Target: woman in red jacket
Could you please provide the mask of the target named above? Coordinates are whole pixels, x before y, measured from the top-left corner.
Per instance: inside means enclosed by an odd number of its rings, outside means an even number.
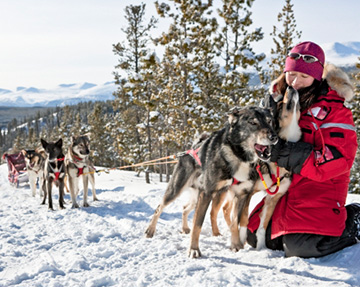
[[[347,75],[339,69],[331,65],[326,65],[324,70],[325,56],[323,50],[313,42],[304,42],[295,46],[286,58],[284,74],[274,81],[271,89],[273,93],[267,100],[274,108],[277,95],[284,93],[287,86],[291,86],[298,90],[300,96],[301,116],[299,122],[302,132],[302,140],[296,143],[281,141],[273,147],[271,161],[275,162],[293,173],[292,182],[287,193],[283,196],[277,205],[266,233],[266,244],[268,248],[285,251],[285,256],[318,257],[329,254],[356,243],[360,238],[360,204],[345,205],[349,182],[350,170],[354,160],[357,148],[357,141],[356,132],[351,111],[343,104],[353,98],[353,88]],[[256,248],[256,231],[259,225],[259,215],[263,201],[254,210],[249,219],[248,234],[248,243]]]

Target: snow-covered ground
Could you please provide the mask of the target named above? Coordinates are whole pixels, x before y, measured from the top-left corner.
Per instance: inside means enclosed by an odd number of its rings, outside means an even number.
[[[232,286],[360,286],[360,244],[349,247],[335,254],[318,259],[284,258],[284,252],[267,250],[257,251],[249,246],[237,253],[231,252],[229,248],[229,232],[221,213],[218,220],[223,237],[212,237],[209,216],[206,217],[200,239],[200,248],[204,257],[197,259],[190,259],[185,255],[189,244],[189,235],[180,234],[182,204],[187,200],[185,195],[165,209],[158,223],[156,235],[151,239],[145,238],[144,233],[148,223],[166,188],[166,183],[159,183],[157,176],[152,175],[152,184],[145,184],[143,177],[136,177],[133,172],[117,171],[96,175],[96,188],[100,202],[89,201],[92,207],[87,208],[71,209],[68,203],[65,210],[59,210],[55,201],[55,211],[49,211],[46,206],[40,205],[40,196],[33,198],[28,185],[16,189],[7,182],[7,165],[0,165],[0,286],[44,286],[49,287],[76,286]],[[349,195],[348,202],[360,201],[360,195]],[[57,188],[53,197],[57,199]],[[71,200],[67,193],[66,200]]]

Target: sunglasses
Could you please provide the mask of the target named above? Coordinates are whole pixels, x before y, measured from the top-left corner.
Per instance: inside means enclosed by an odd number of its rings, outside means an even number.
[[[319,62],[323,67],[323,64],[319,59],[314,56],[310,55],[306,55],[298,53],[290,53],[289,52],[288,57],[295,60],[299,60],[301,57],[306,63],[310,63]]]

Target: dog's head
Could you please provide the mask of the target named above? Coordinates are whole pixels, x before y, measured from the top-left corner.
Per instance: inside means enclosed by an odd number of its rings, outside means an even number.
[[[283,139],[289,141],[295,142],[299,140],[301,136],[301,131],[298,125],[298,121],[300,117],[300,110],[299,95],[297,91],[293,88],[290,85],[286,90],[285,94],[282,101],[278,105],[278,114],[279,136]]]
[[[90,134],[84,134],[86,135],[76,136],[78,137],[73,136],[71,146],[73,154],[74,153],[81,158],[85,158],[85,157],[89,156],[90,152]]]
[[[43,158],[42,155],[38,153],[34,150],[23,150],[20,152],[24,155],[25,161],[27,168],[28,168],[32,169],[39,166],[40,165]]]
[[[271,94],[264,98],[261,104],[262,107],[270,109],[271,112],[275,120],[275,129],[279,134],[279,136],[285,140],[291,140],[287,138],[286,134],[281,134],[281,131],[288,128],[291,129],[291,125],[296,125],[300,117],[300,104],[298,91],[292,87],[288,86],[285,91],[284,95],[279,91],[275,91]]]
[[[279,140],[274,130],[274,121],[269,109],[267,109],[251,106],[253,107],[245,107],[241,108],[237,107],[233,108],[229,113],[228,121],[230,126],[228,139],[233,146],[239,146],[253,158],[257,158],[264,161],[269,161],[271,154],[271,145],[273,145]]]
[[[61,157],[63,157],[62,146],[63,143],[61,138],[56,142],[49,142],[49,143],[43,139],[41,139],[41,143],[44,149],[49,161],[51,162]]]

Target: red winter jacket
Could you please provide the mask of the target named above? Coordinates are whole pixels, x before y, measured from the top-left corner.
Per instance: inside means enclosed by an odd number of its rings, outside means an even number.
[[[306,111],[302,113],[299,122],[302,132],[302,141],[310,143],[314,146],[314,150],[303,164],[300,174],[294,174],[289,190],[279,201],[272,217],[272,238],[291,233],[307,233],[334,236],[340,236],[345,228],[346,214],[345,204],[348,190],[350,170],[354,160],[357,148],[357,141],[355,128],[351,111],[344,106],[344,101],[352,98],[353,94],[350,82],[345,73],[333,66],[328,65],[325,73],[327,82],[330,87],[327,94],[319,96],[314,104]],[[259,227],[259,218],[256,212],[263,203],[260,203],[251,214],[248,228],[253,232]]]

